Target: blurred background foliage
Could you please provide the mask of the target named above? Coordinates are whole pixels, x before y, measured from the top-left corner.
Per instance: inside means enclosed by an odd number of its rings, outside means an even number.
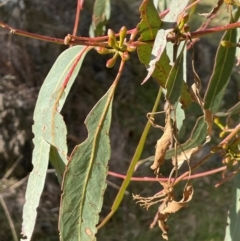
[[[33,111],[40,86],[57,57],[66,47],[12,35],[0,28],[0,170],[0,179],[19,158],[19,163],[10,176],[0,182],[0,192],[5,201],[19,236],[21,228],[21,218],[26,182],[20,182],[31,170],[32,134],[31,130]],[[151,80],[142,86],[140,85],[146,74],[145,67],[139,63],[135,52],[125,67],[115,98],[111,134],[112,156],[109,166],[110,170],[125,174],[143,128],[147,120],[146,115],[152,108],[158,89],[158,84]],[[214,241],[223,240],[227,218],[227,211],[231,202],[231,180],[216,190],[213,185],[222,179],[220,173],[192,181],[195,191],[193,199],[188,206],[169,219],[170,230],[169,235],[170,240],[183,240]],[[64,118],[68,127],[68,138],[70,150],[77,144],[85,140],[87,133],[83,123],[86,116],[94,105],[106,91],[114,79],[117,72],[117,66],[110,70],[105,68],[106,58],[92,51],[85,59],[81,70],[69,96],[63,111]],[[0,1],[0,20],[15,28],[35,33],[61,38],[72,32],[74,21],[77,1],[41,0],[14,0],[10,1]],[[161,189],[160,183],[132,182],[119,209],[109,223],[98,232],[98,240],[114,241],[121,240],[128,241],[132,240],[145,241],[162,240],[161,233],[158,227],[148,229],[158,209],[156,205],[147,211],[135,204],[132,198],[132,193],[148,196],[153,195]],[[54,241],[59,239],[57,229],[59,200],[61,192],[54,173],[49,173],[38,211],[38,217],[33,241]],[[214,57],[222,33],[204,37],[195,44],[195,61],[196,69],[203,83],[203,93],[206,88],[213,67]],[[141,1],[111,0],[111,16],[107,26],[117,32],[124,24],[129,29],[134,28],[139,21],[139,8]],[[227,109],[237,102],[238,98],[237,92],[240,88],[239,75],[236,68],[223,101],[223,108]],[[79,26],[78,35],[88,36],[92,13],[93,0],[87,0],[84,5]],[[198,6],[190,24],[191,30],[196,30],[204,20],[198,13],[209,12],[217,1],[211,1],[203,0]],[[152,128],[148,137],[142,158],[153,155],[156,141],[162,132]],[[101,218],[108,214],[118,190],[110,184],[106,190]],[[0,205],[0,241],[12,240],[10,228],[3,210]],[[218,15],[214,18],[209,27],[228,23],[229,9],[224,5]],[[221,160],[215,156],[200,168],[199,172],[221,166]],[[148,164],[142,166],[136,171],[135,176],[153,176]],[[188,118],[190,132],[197,114],[192,108],[189,112],[192,118]],[[195,162],[210,150],[206,146],[201,152],[194,156],[192,162]],[[123,181],[109,176],[108,181],[120,186]],[[183,186],[179,185],[176,195],[180,200]],[[167,173],[171,168],[171,162],[163,168],[163,173]],[[192,82],[192,74],[189,70],[188,81]],[[191,54],[187,65],[191,65]],[[164,120],[159,117],[160,122]]]

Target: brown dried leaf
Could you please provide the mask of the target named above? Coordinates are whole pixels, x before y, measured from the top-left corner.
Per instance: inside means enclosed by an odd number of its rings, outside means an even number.
[[[160,139],[157,142],[156,148],[154,162],[152,166],[151,164],[151,169],[156,170],[164,163],[165,156],[170,144],[171,144],[172,136],[172,130],[171,119],[170,114],[167,113],[166,122],[164,132]]]
[[[158,223],[159,227],[162,231],[162,235],[163,239],[168,240],[168,235],[167,235],[169,228],[166,224],[167,219],[169,215],[164,215],[160,213],[158,215]]]
[[[204,102],[199,93],[200,92],[200,88],[199,88],[197,83],[194,83],[191,87],[191,95],[194,101],[197,103],[202,107],[203,107],[204,103]]]
[[[185,187],[184,189],[183,196],[182,200],[178,202],[173,200],[168,202],[167,205],[167,207],[159,212],[158,218],[159,218],[158,222],[159,226],[163,233],[162,236],[165,240],[168,240],[168,235],[167,237],[168,229],[169,229],[167,225],[166,226],[166,222],[171,213],[175,213],[178,211],[183,207],[192,199],[193,193],[193,189],[192,185],[188,182]]]
[[[180,153],[182,154],[177,155],[177,159],[176,157],[172,157],[172,163],[174,167],[175,165],[175,168],[177,163],[177,167],[177,168],[181,168],[180,167],[183,163],[186,160],[190,160],[190,159],[192,155],[193,154],[199,150],[199,145],[198,147],[192,148],[183,152]]]
[[[181,201],[177,202],[173,200],[173,201],[169,203],[169,205],[165,209],[160,212],[163,214],[169,214],[174,213],[181,209],[183,207],[192,199],[193,193],[193,188],[191,184],[189,182],[185,187],[183,194],[183,199]]]

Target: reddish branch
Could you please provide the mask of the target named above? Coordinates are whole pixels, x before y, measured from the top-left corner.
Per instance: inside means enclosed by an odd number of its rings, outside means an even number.
[[[77,7],[75,21],[73,32],[73,36],[76,36],[77,34],[78,26],[80,17],[80,13],[82,9],[82,7],[84,0],[77,0]]]
[[[12,27],[0,21],[0,27],[4,28],[10,31],[10,33],[43,41],[50,42],[58,44],[64,44],[64,39],[55,38],[43,35],[36,34],[21,30],[12,28]],[[72,45],[76,45],[95,46],[106,47],[108,46],[106,42],[108,36],[96,37],[95,38],[79,37],[71,35],[67,35],[71,38],[70,39],[67,43],[67,44]],[[192,39],[201,37],[210,34],[218,32],[226,31],[226,30],[238,28],[240,27],[240,22],[238,22],[234,23],[228,24],[224,26],[220,26],[208,29],[201,30],[195,31],[191,33],[191,37]],[[136,46],[146,44],[153,43],[153,41],[145,42],[134,41],[136,42],[131,43]],[[127,34],[130,34],[137,30],[136,29],[132,29],[127,32]],[[168,41],[174,41],[176,37],[168,37]],[[118,34],[115,35],[118,36]]]
[[[200,173],[192,175],[191,174],[189,178],[189,172],[186,172],[179,177],[180,178],[181,176],[181,180],[192,179],[198,178],[210,175],[226,170],[226,168],[228,167],[224,166],[213,170]],[[147,177],[131,177],[130,181],[147,182],[151,182],[168,181],[169,179],[170,178],[165,178]],[[109,171],[108,170],[108,175],[123,179],[126,179],[126,176],[121,174]],[[174,181],[173,177],[171,180],[172,181]]]

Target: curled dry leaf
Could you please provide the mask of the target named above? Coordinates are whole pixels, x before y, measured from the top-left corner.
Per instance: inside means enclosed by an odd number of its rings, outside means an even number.
[[[147,209],[151,206],[158,203],[163,203],[160,205],[164,207],[166,206],[165,203],[173,200],[173,189],[171,183],[167,182],[162,182],[160,181],[161,186],[162,184],[163,189],[162,191],[158,193],[151,197],[143,197],[139,195],[134,195],[133,193],[133,199],[136,200],[139,205],[144,207]]]
[[[199,147],[195,147],[190,149],[183,152],[180,152],[182,153],[176,156],[178,157],[172,157],[172,163],[175,168],[180,168],[184,161],[186,160],[190,160],[191,156],[198,151],[200,147],[198,146]]]
[[[165,240],[168,240],[168,235],[167,235],[169,227],[166,225],[166,222],[171,213],[175,213],[185,206],[192,198],[193,194],[193,188],[189,181],[184,188],[183,196],[182,200],[178,202],[174,200],[165,202],[166,206],[163,210],[159,211],[158,216],[158,224],[163,233],[162,235]]]
[[[167,111],[166,122],[163,135],[161,137],[157,142],[156,148],[154,162],[152,166],[151,164],[151,169],[154,170],[156,170],[160,168],[160,167],[164,162],[165,156],[170,144],[171,144],[172,136],[172,131],[171,118],[169,113]]]

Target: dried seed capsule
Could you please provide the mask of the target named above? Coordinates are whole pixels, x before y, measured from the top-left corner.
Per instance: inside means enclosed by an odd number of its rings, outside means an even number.
[[[222,146],[223,149],[226,150],[228,149],[228,143],[223,143]]]
[[[124,52],[121,57],[122,57],[122,59],[126,61],[129,60],[130,56],[128,53],[129,52]]]
[[[130,57],[131,56],[127,53],[129,52],[122,52],[120,51],[118,52],[122,59],[122,60],[127,61]]]
[[[115,33],[113,30],[109,29],[108,30],[108,38],[109,36],[108,41],[108,45],[113,48],[114,48],[118,45],[117,44]]]
[[[178,29],[180,29],[181,30],[187,22],[189,18],[189,14],[187,13],[185,13],[181,15],[178,21]]]
[[[115,65],[116,61],[117,60],[113,57],[114,58],[109,59],[106,64],[107,69],[108,68],[111,68]]]
[[[132,52],[134,52],[136,50],[136,46],[132,45],[128,45],[127,47],[127,51]]]
[[[64,44],[67,45],[68,45],[71,40],[71,37],[69,33],[64,39]]]
[[[223,138],[225,136],[226,132],[224,131],[222,131],[219,135],[220,138]]]
[[[184,24],[186,24],[189,18],[189,13],[184,13],[182,17],[182,22],[183,20]]]
[[[222,163],[225,164],[225,165],[230,163],[232,159],[228,154],[227,157],[226,155],[224,159],[223,157]]]
[[[115,52],[114,56],[110,59],[107,61],[106,66],[107,68],[111,68],[115,65],[117,57],[118,57],[119,53],[117,52]]]
[[[116,52],[116,50],[114,49],[110,49],[103,47],[96,47],[95,50],[100,54],[115,54]]]
[[[109,54],[110,52],[108,51],[110,50],[104,47],[96,47],[95,50],[100,54]]]
[[[119,48],[122,48],[123,46],[124,40],[126,36],[127,32],[127,28],[124,26],[120,29],[119,34]]]

